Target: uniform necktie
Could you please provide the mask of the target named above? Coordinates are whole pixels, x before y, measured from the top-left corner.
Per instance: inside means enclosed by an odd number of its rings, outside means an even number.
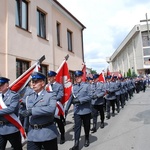
[[[2,98],[4,99],[4,94],[2,94]]]
[[[38,93],[35,93],[35,99],[39,98],[38,97]]]
[[[51,87],[53,87],[53,83],[52,82]]]
[[[95,89],[97,87],[97,83],[95,83]]]

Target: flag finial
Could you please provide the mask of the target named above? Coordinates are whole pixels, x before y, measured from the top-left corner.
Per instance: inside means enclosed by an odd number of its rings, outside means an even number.
[[[65,57],[66,62],[67,61],[69,57],[69,55],[68,53]]]
[[[40,63],[44,60],[45,60],[45,55],[44,55],[39,59],[38,60],[39,64]]]

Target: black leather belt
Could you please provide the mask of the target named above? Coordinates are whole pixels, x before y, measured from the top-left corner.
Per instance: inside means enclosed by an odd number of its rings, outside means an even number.
[[[11,122],[5,121],[0,121],[0,125],[5,125],[10,123]]]
[[[32,124],[34,125],[30,124],[30,126],[34,129],[41,129],[48,126],[53,124],[53,122],[48,122],[50,123],[40,124]]]

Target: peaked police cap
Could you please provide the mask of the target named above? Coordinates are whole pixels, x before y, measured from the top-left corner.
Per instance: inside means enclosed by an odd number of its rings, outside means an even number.
[[[51,69],[48,73],[48,77],[56,76],[58,74],[54,71],[51,71]]]
[[[1,85],[10,81],[10,79],[4,77],[0,77],[0,85]]]
[[[79,70],[76,70],[74,73],[75,77],[78,77],[83,75],[83,72]]]
[[[93,80],[93,78],[89,77],[87,77],[88,82],[89,80]]]
[[[109,75],[108,74],[107,79],[111,79],[111,77],[113,76]]]
[[[43,80],[47,77],[45,75],[39,72],[34,72],[33,74],[32,72],[31,78],[32,76],[32,80]]]
[[[99,74],[94,74],[93,77],[93,79],[97,79],[99,76]]]

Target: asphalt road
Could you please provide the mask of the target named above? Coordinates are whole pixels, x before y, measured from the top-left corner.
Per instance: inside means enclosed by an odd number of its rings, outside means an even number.
[[[119,114],[116,113],[115,117],[111,117],[109,120],[105,119],[105,128],[103,129],[96,127],[98,128],[96,133],[92,134],[90,134],[90,143],[89,147],[84,148],[84,132],[82,127],[82,129],[80,141],[80,149],[85,150],[138,150],[150,150],[150,88],[147,88],[145,93],[141,92],[138,94],[135,93],[133,98],[128,101],[127,101],[126,105],[123,110],[122,108]],[[66,119],[67,125],[65,126],[66,130],[66,142],[62,145],[58,144],[58,146],[59,150],[68,150],[74,145],[73,118],[72,119],[73,114],[71,110]],[[98,127],[100,123],[100,120],[98,117]],[[26,144],[23,148],[26,150]],[[59,143],[59,139],[58,137],[58,141]],[[10,148],[6,149],[10,150]]]

